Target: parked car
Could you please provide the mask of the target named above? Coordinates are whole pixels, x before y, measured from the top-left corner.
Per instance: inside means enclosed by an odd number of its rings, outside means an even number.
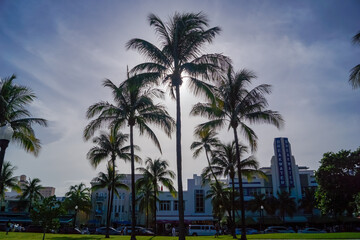
[[[254,234],[258,234],[258,230],[251,228],[246,228],[246,234],[249,235]],[[240,228],[236,228],[235,230],[235,234],[237,235],[241,235],[242,231],[242,229]]]
[[[300,233],[326,233],[326,232],[325,230],[321,230],[316,228],[314,228],[308,227],[310,228],[306,228],[302,230],[297,231]]]
[[[192,236],[211,236],[215,235],[216,231],[214,226],[212,225],[189,225],[189,230],[188,234]]]
[[[295,231],[291,229],[287,228],[283,226],[271,226],[269,227],[263,232],[268,233],[295,233]]]
[[[150,236],[155,235],[154,232],[151,231],[145,228],[137,226],[135,226],[135,234],[138,235]],[[131,233],[131,229],[132,231],[131,227],[128,227],[127,230],[127,235],[130,235]]]
[[[111,227],[109,227],[109,235],[121,235],[121,232]],[[101,228],[97,228],[95,234],[102,234],[102,235],[106,234],[106,227],[99,227]]]
[[[58,232],[62,234],[81,234],[81,232],[78,228],[70,227],[61,227]]]

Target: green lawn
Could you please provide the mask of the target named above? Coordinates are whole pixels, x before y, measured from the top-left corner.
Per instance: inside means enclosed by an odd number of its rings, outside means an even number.
[[[300,234],[296,233],[290,234],[264,234],[248,235],[248,239],[360,239],[360,233],[335,233],[313,234]],[[57,234],[51,234],[47,234],[45,239],[52,240],[70,240],[74,239],[89,240],[105,240],[104,235],[79,235]],[[42,240],[42,233],[18,233],[10,232],[7,236],[5,232],[0,232],[0,240]],[[155,237],[147,236],[137,236],[137,240],[177,240],[177,237],[171,237],[159,236]],[[207,237],[200,236],[196,237],[190,237],[190,236],[185,239],[192,240],[211,240],[215,239],[213,236]],[[129,240],[131,236],[111,236],[110,239],[117,240]],[[222,240],[232,240],[232,236],[221,236],[217,239]]]

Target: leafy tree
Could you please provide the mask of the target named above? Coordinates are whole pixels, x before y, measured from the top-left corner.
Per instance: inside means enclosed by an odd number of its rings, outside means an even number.
[[[207,95],[211,95],[211,86],[203,80],[216,79],[219,71],[223,65],[227,64],[229,60],[220,54],[203,54],[203,48],[207,43],[211,43],[216,35],[221,31],[219,27],[208,28],[208,20],[206,16],[201,13],[175,13],[168,22],[164,22],[157,16],[153,14],[149,15],[148,19],[150,26],[154,28],[159,40],[160,48],[145,40],[136,38],[130,40],[127,44],[127,49],[135,49],[147,59],[147,62],[135,66],[132,71],[137,72],[145,71],[159,73],[160,78],[165,85],[169,88],[170,94],[176,101],[176,154],[177,168],[178,188],[179,210],[179,239],[184,240],[185,236],[183,194],[182,177],[182,161],[181,138],[181,123],[180,88],[185,78],[186,78],[195,95],[203,93]]]
[[[349,81],[353,88],[359,88],[360,86],[360,64],[357,65],[351,69],[350,74],[350,76]],[[353,38],[352,40],[353,44],[359,44],[360,46],[360,30]]]
[[[330,152],[325,153],[320,161],[321,165],[315,175],[318,186],[316,193],[316,198],[318,202],[318,206],[323,214],[329,214],[335,217],[335,218],[340,215],[346,210],[348,215],[352,215],[353,208],[349,203],[354,202],[355,194],[360,193],[360,147],[356,151],[352,152],[349,150],[342,150],[336,153]]]
[[[14,171],[18,168],[14,166],[12,166],[10,162],[5,162],[2,169],[0,176],[0,200],[1,198],[0,205],[0,212],[2,208],[2,202],[5,197],[6,188],[10,188],[12,189],[20,192],[21,190],[19,186],[18,185],[18,177],[14,177]]]
[[[143,182],[143,177],[136,182],[136,195],[137,197],[136,201],[139,205],[139,209],[145,212],[146,220],[146,228],[150,227],[149,226],[149,217],[151,212],[155,212],[153,207],[156,206],[156,202],[155,204],[153,203],[159,200],[154,196],[153,185],[150,180],[144,181]]]
[[[123,180],[125,176],[121,174],[118,174],[118,170],[114,172],[113,168],[114,168],[112,164],[108,164],[107,167],[107,174],[100,172],[97,177],[94,184],[91,189],[94,191],[105,188],[108,190],[108,196],[109,196],[107,205],[107,209],[106,228],[107,228],[106,233],[106,238],[109,238],[109,231],[111,214],[112,208],[113,210],[112,203],[112,195],[110,195],[112,192],[119,197],[119,194],[118,189],[123,189],[128,190],[129,188],[126,184],[122,183],[122,179]]]
[[[147,186],[150,181],[153,191],[153,199],[157,198],[159,191],[159,184],[162,184],[164,186],[175,196],[175,189],[173,186],[173,181],[171,180],[175,178],[175,173],[168,169],[169,165],[167,161],[159,158],[155,159],[147,158],[146,163],[145,161],[146,166],[145,168],[141,167],[137,168],[138,171],[143,174],[144,177],[138,180],[137,183],[140,188],[143,185]],[[154,219],[154,233],[157,234],[156,223],[156,212],[157,210],[156,205],[156,201],[153,201],[154,205],[153,209],[154,211],[153,215]]]
[[[275,111],[265,109],[268,105],[265,95],[271,93],[270,85],[262,84],[250,90],[246,88],[256,76],[251,72],[247,70],[243,70],[235,73],[230,65],[226,74],[221,79],[216,90],[216,101],[212,100],[206,103],[199,103],[194,106],[191,112],[192,115],[199,115],[207,117],[211,120],[199,125],[197,129],[203,129],[210,128],[217,129],[226,126],[233,131],[236,150],[237,167],[238,177],[240,181],[242,178],[242,174],[240,160],[240,148],[239,144],[238,131],[244,134],[245,138],[249,141],[252,150],[256,150],[257,144],[257,136],[248,124],[261,123],[266,123],[274,125],[279,128],[283,125],[283,120],[280,114]],[[241,239],[246,240],[245,212],[243,189],[242,184],[239,184],[242,231]]]
[[[282,219],[285,224],[285,217],[287,213],[291,218],[296,211],[296,203],[294,199],[294,198],[291,197],[289,192],[285,191],[280,191],[282,192],[277,192],[278,198],[279,208],[279,212]]]
[[[87,186],[83,183],[78,184],[80,185],[76,185],[70,186],[69,190],[65,195],[66,199],[65,197],[64,205],[66,210],[71,211],[75,211],[74,222],[74,227],[76,223],[77,211],[82,211],[86,213],[89,213],[91,209],[91,197],[90,188],[86,187]],[[77,209],[75,209],[76,207],[77,205]]]
[[[299,200],[300,206],[299,204],[299,208],[304,210],[304,213],[310,213],[312,218],[313,216],[313,212],[316,205],[316,200],[315,195],[316,191],[315,188],[306,188],[304,191],[304,195],[302,199]]]
[[[3,126],[8,123],[10,124],[14,131],[11,141],[16,143],[22,147],[25,151],[30,152],[37,156],[41,147],[40,140],[36,138],[34,130],[32,126],[36,124],[43,126],[47,126],[47,120],[40,118],[33,118],[30,112],[27,108],[36,98],[36,96],[30,88],[13,83],[17,76],[13,75],[12,76],[1,79],[0,84],[0,126]],[[3,165],[4,158],[3,155],[0,159],[0,173]]]
[[[96,146],[92,147],[87,154],[87,157],[90,161],[92,165],[96,168],[99,163],[106,160],[110,157],[110,161],[112,166],[111,168],[113,171],[111,179],[115,178],[116,167],[115,163],[116,157],[117,157],[126,161],[131,159],[130,150],[130,146],[124,146],[124,145],[128,139],[128,134],[124,134],[119,132],[117,128],[112,128],[109,134],[103,132],[99,136],[94,138],[92,142],[96,144]],[[109,193],[109,197],[110,203],[109,208],[112,209],[113,204],[115,185],[111,187],[112,190],[110,195]],[[107,219],[107,223],[106,238],[109,238],[109,225],[110,219]],[[135,159],[138,159],[137,155]],[[112,184],[115,184],[114,180]],[[110,217],[110,214],[107,216]]]
[[[173,131],[174,121],[169,115],[164,106],[153,102],[153,97],[163,97],[163,92],[158,89],[149,87],[158,76],[157,74],[147,74],[145,73],[132,76],[131,79],[129,73],[127,80],[118,87],[109,80],[105,80],[103,85],[109,88],[112,92],[115,103],[103,102],[96,103],[89,107],[87,111],[87,118],[98,117],[90,122],[84,130],[84,135],[85,139],[89,139],[94,133],[98,129],[105,124],[110,124],[111,127],[121,127],[128,126],[130,130],[131,173],[132,213],[132,223],[131,240],[135,240],[135,225],[136,221],[135,214],[135,164],[134,141],[133,131],[135,126],[139,129],[140,135],[146,134],[155,144],[161,152],[160,142],[148,124],[154,124],[161,127],[169,137]]]
[[[27,200],[29,203],[29,213],[31,210],[33,201],[36,201],[43,198],[43,197],[40,192],[40,189],[42,189],[42,185],[40,185],[40,179],[36,178],[33,179],[29,178],[29,182],[28,183],[24,185],[22,195],[20,199],[23,200]]]
[[[51,230],[55,230],[59,228],[60,225],[59,218],[61,214],[64,214],[64,211],[59,201],[57,201],[55,196],[50,196],[52,197],[45,198],[40,202],[38,201],[34,203],[34,208],[31,210],[30,215],[31,218],[34,223],[41,226],[43,230],[43,240],[45,239],[45,235],[47,231]]]

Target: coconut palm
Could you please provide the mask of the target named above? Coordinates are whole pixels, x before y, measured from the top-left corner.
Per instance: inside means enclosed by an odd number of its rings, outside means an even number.
[[[350,76],[349,81],[353,88],[355,89],[360,87],[360,64],[357,65],[351,69],[350,74]],[[352,40],[353,44],[359,44],[360,46],[360,32],[358,32],[353,38]]]
[[[285,216],[287,213],[291,218],[296,211],[297,210],[296,205],[295,199],[291,197],[289,192],[285,191],[280,191],[282,192],[277,192],[279,204],[279,212],[282,219],[285,224]]]
[[[193,158],[197,158],[204,150],[208,164],[208,168],[216,182],[218,182],[216,174],[215,174],[211,165],[211,160],[209,156],[210,153],[212,157],[212,148],[213,148],[217,147],[220,143],[219,139],[216,137],[217,133],[214,130],[210,129],[201,129],[200,131],[196,131],[194,135],[196,139],[200,141],[196,141],[191,144],[190,149],[195,151],[193,153]]]
[[[232,217],[231,206],[230,201],[230,197],[231,193],[229,189],[224,187],[224,183],[220,182],[213,182],[211,183],[210,184],[210,190],[208,190],[206,195],[206,199],[211,199],[211,201],[213,208],[213,214],[217,217],[220,221],[225,214],[226,211],[228,213],[230,220]]]
[[[136,183],[136,194],[137,198],[136,200],[139,206],[139,209],[145,212],[146,222],[146,228],[150,227],[149,226],[149,217],[151,212],[155,212],[153,207],[157,204],[153,202],[159,200],[154,196],[153,185],[150,180],[146,181],[147,182],[143,181],[143,178],[140,178]]]
[[[267,214],[274,216],[279,208],[279,201],[276,197],[272,196],[267,196],[265,199],[265,203],[264,208]]]
[[[92,147],[87,154],[87,157],[95,168],[97,167],[99,163],[109,158],[112,166],[113,173],[112,179],[114,179],[116,170],[116,166],[115,161],[117,157],[126,161],[131,159],[131,156],[129,152],[131,146],[124,146],[128,138],[128,134],[124,134],[120,132],[115,128],[110,129],[110,133],[106,133],[102,132],[98,137],[93,138],[93,142],[97,146]],[[115,186],[112,186],[112,190],[109,196],[110,202],[109,208],[112,209],[113,203]],[[109,226],[107,226],[107,230],[106,236],[108,237]],[[135,156],[135,160],[139,160],[139,156]],[[112,184],[115,184],[114,180]],[[109,223],[109,220],[106,222]]]
[[[265,123],[272,124],[280,128],[283,122],[281,115],[274,111],[266,109],[268,105],[265,95],[271,92],[270,86],[265,84],[260,85],[250,90],[246,88],[256,76],[251,72],[247,70],[243,70],[235,73],[230,65],[228,69],[227,74],[223,76],[217,88],[217,99],[215,103],[212,99],[209,103],[199,103],[194,106],[191,112],[192,115],[199,115],[208,117],[210,121],[199,125],[198,129],[212,128],[215,129],[221,128],[227,125],[228,129],[233,131],[236,150],[237,167],[238,177],[240,181],[242,178],[242,174],[240,160],[240,149],[238,135],[239,130],[248,141],[252,150],[255,151],[257,146],[257,134],[252,130],[248,124],[261,123]],[[241,239],[246,239],[245,212],[243,190],[242,184],[239,184],[242,231]]]
[[[316,199],[315,195],[316,191],[315,188],[306,188],[304,191],[304,195],[302,199],[299,200],[299,208],[303,209],[304,211],[304,213],[310,213],[312,218],[313,216],[313,212],[316,205]]]
[[[27,110],[28,106],[36,99],[36,96],[30,88],[13,83],[17,76],[13,75],[12,76],[1,79],[0,84],[0,126],[4,126],[6,124],[10,124],[14,131],[11,141],[16,143],[28,152],[32,153],[37,156],[41,147],[40,140],[35,136],[35,132],[33,128],[33,125],[37,124],[41,126],[47,126],[47,120],[40,118],[33,118],[29,110]],[[3,150],[0,159],[0,173],[2,168],[4,159],[5,150]],[[7,148],[7,144],[0,147],[3,149]]]
[[[69,211],[75,211],[74,220],[73,224],[75,227],[77,214],[78,211],[82,211],[88,214],[91,210],[91,197],[90,188],[86,187],[85,183],[81,183],[77,185],[70,186],[69,190],[65,195],[65,199],[64,204],[65,208]]]
[[[43,197],[40,192],[41,188],[42,190],[42,185],[40,185],[41,180],[37,178],[35,178],[31,180],[31,178],[30,177],[28,183],[23,186],[22,188],[23,192],[22,193],[21,200],[27,200],[29,203],[29,213],[32,208],[32,204],[34,200],[35,201],[43,198]]]
[[[105,80],[103,85],[109,88],[112,92],[115,104],[103,101],[94,104],[87,109],[87,118],[98,117],[90,122],[84,130],[84,135],[85,139],[89,139],[97,129],[101,128],[105,124],[110,124],[111,127],[123,127],[128,126],[130,129],[130,142],[131,164],[131,177],[132,209],[132,223],[131,240],[135,240],[135,225],[136,221],[135,214],[135,164],[134,141],[133,131],[135,126],[139,129],[140,135],[147,134],[161,152],[160,142],[148,124],[154,124],[161,127],[169,137],[173,129],[174,121],[169,115],[164,106],[160,104],[155,104],[152,99],[154,97],[163,97],[164,93],[158,89],[149,87],[158,76],[157,74],[141,74],[130,77],[129,72],[127,80],[118,86],[109,80]]]
[[[112,193],[119,197],[119,194],[118,189],[122,189],[129,190],[129,188],[126,184],[122,183],[122,181],[125,177],[124,175],[120,174],[118,174],[118,170],[114,172],[114,168],[112,164],[108,164],[107,167],[107,173],[100,172],[94,182],[95,182],[91,189],[94,191],[105,188],[108,190],[108,197],[109,195],[107,206],[106,229],[107,227],[106,234],[105,238],[109,238],[109,233],[110,221],[112,206]]]
[[[159,158],[155,159],[147,158],[146,163],[145,161],[146,166],[145,168],[141,167],[137,168],[137,169],[144,177],[138,180],[139,187],[143,185],[147,185],[149,181],[152,186],[154,199],[156,199],[158,195],[159,191],[160,184],[164,186],[175,196],[175,189],[173,185],[173,180],[171,180],[175,178],[175,173],[168,169],[169,165],[167,161]],[[153,201],[154,205],[153,209],[154,211],[153,215],[154,219],[154,233],[157,234],[156,221],[156,214],[157,209],[156,206],[156,201]]]
[[[18,177],[14,177],[14,172],[17,168],[16,166],[12,166],[10,162],[5,162],[3,166],[3,168],[0,175],[0,200],[1,198],[0,205],[0,212],[2,208],[2,201],[4,201],[6,188],[10,188],[17,191],[21,191],[21,190],[18,184]]]
[[[259,193],[261,194],[256,193],[253,195],[253,199],[249,200],[247,203],[248,209],[252,212],[259,212],[259,216],[261,216],[262,207],[265,207],[266,203],[266,201],[265,194]]]
[[[208,28],[208,20],[206,16],[201,13],[185,13],[183,14],[175,13],[168,22],[164,22],[157,16],[153,14],[149,15],[148,20],[151,27],[153,27],[159,39],[160,47],[157,46],[145,40],[136,38],[130,40],[127,44],[127,49],[135,49],[147,59],[147,62],[135,66],[132,71],[136,72],[141,71],[152,72],[156,72],[160,74],[162,82],[169,87],[170,94],[176,101],[176,154],[177,168],[178,188],[179,210],[179,240],[185,240],[184,212],[183,197],[182,174],[181,126],[180,88],[185,78],[195,94],[205,93],[207,95],[211,95],[211,86],[202,80],[207,80],[216,79],[218,72],[222,66],[227,64],[229,60],[220,54],[209,54],[203,55],[203,49],[206,44],[212,42],[214,38],[220,31],[219,27]]]

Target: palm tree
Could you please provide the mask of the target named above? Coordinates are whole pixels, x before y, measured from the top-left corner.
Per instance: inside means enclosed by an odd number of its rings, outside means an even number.
[[[90,161],[92,165],[96,168],[100,162],[110,157],[110,161],[112,166],[113,173],[112,180],[115,176],[115,161],[117,157],[126,161],[131,159],[131,156],[129,152],[131,146],[124,146],[124,145],[128,139],[128,134],[124,134],[119,132],[117,128],[112,128],[109,134],[103,132],[99,136],[94,138],[92,142],[96,144],[96,146],[92,147],[87,154],[87,157]],[[112,186],[112,190],[109,196],[110,202],[110,208],[111,210],[113,205],[114,191],[116,187]],[[108,236],[109,226],[107,226],[107,232],[106,236]],[[140,158],[136,156],[135,159],[137,160]],[[108,218],[107,225],[110,221]],[[115,184],[115,182],[112,183]]]
[[[87,109],[87,119],[99,115],[96,119],[92,120],[87,126],[84,131],[84,135],[85,139],[89,139],[94,133],[98,129],[104,124],[109,124],[113,127],[118,127],[129,126],[130,130],[131,173],[132,210],[132,223],[131,240],[135,240],[135,225],[136,221],[135,214],[135,164],[134,141],[133,135],[134,127],[138,128],[141,135],[147,134],[155,144],[161,152],[160,144],[155,134],[148,124],[154,124],[161,127],[169,137],[173,130],[174,122],[165,109],[163,105],[154,103],[152,97],[163,97],[163,92],[158,89],[148,87],[159,75],[151,74],[143,74],[135,75],[130,78],[128,73],[128,79],[117,87],[114,83],[109,80],[105,80],[103,85],[111,89],[114,98],[115,104],[104,102],[95,103]]]
[[[196,141],[191,144],[190,149],[195,151],[193,153],[193,158],[197,158],[204,150],[208,164],[208,168],[212,174],[212,177],[216,180],[214,181],[218,182],[216,175],[213,170],[212,166],[211,165],[211,161],[209,157],[209,154],[213,155],[212,154],[212,147],[217,147],[220,143],[219,139],[216,137],[217,133],[214,130],[210,129],[203,129],[199,131],[196,131],[194,135],[196,139],[200,141]]]
[[[3,168],[0,175],[0,200],[1,198],[0,205],[0,211],[1,213],[2,206],[2,202],[5,197],[5,194],[6,188],[10,188],[17,191],[21,191],[21,190],[18,184],[18,177],[14,177],[14,172],[17,168],[16,166],[12,166],[10,162],[5,162],[3,166]]]
[[[25,200],[29,201],[29,213],[32,208],[32,204],[34,200],[35,201],[39,199],[42,199],[43,197],[40,192],[41,188],[42,190],[42,185],[40,185],[40,179],[36,178],[33,179],[29,178],[29,182],[23,187],[23,192],[21,198],[21,200]]]
[[[118,189],[123,189],[128,190],[129,188],[126,184],[122,183],[122,179],[123,180],[125,176],[121,174],[118,174],[118,170],[117,172],[116,170],[114,174],[114,168],[112,164],[108,164],[107,167],[107,173],[100,172],[97,177],[94,184],[91,189],[94,191],[105,188],[108,190],[108,194],[109,198],[108,199],[107,207],[106,228],[107,226],[106,234],[105,238],[109,238],[109,231],[111,212],[113,208],[112,207],[112,193],[116,194],[119,198],[119,194]]]
[[[13,74],[12,76],[1,79],[0,84],[0,127],[9,123],[14,131],[12,138],[12,140],[28,152],[32,153],[37,156],[41,147],[40,140],[36,138],[34,130],[32,126],[36,124],[43,126],[47,126],[47,120],[40,118],[33,118],[29,110],[25,109],[36,99],[36,97],[32,90],[28,87],[15,84],[12,82],[17,78]],[[0,173],[2,168],[4,159],[5,150],[8,143],[2,146],[1,145],[0,168]]]
[[[267,196],[265,199],[265,203],[264,208],[267,214],[274,216],[279,208],[279,200],[275,197],[271,195],[272,196]]]
[[[75,210],[74,221],[73,223],[75,227],[77,214],[78,211],[82,211],[86,213],[89,213],[91,209],[91,197],[90,188],[86,187],[87,186],[83,183],[78,184],[80,185],[76,185],[70,186],[69,190],[65,195],[66,198],[64,203],[65,207],[68,211],[72,211]]]
[[[168,169],[169,165],[167,161],[159,158],[155,159],[147,158],[146,163],[145,161],[146,166],[145,168],[141,167],[137,168],[138,171],[143,174],[144,177],[138,180],[138,186],[146,185],[150,182],[152,186],[154,199],[156,199],[158,195],[160,184],[164,185],[175,197],[175,189],[173,186],[173,181],[171,180],[175,178],[175,173]],[[154,233],[157,234],[156,221],[156,212],[157,210],[156,205],[156,201],[153,201],[154,207],[153,206],[154,214],[153,213],[154,221]]]
[[[263,207],[265,207],[266,203],[266,201],[265,194],[259,193],[261,194],[256,193],[252,196],[255,197],[247,202],[248,206],[248,209],[252,212],[259,212],[259,216],[261,217],[262,206]]]
[[[211,199],[211,201],[213,208],[213,213],[220,221],[226,212],[228,213],[230,220],[232,217],[231,207],[230,201],[230,197],[231,193],[229,189],[225,187],[223,183],[219,182],[212,182],[214,183],[210,183],[210,190],[207,191],[206,199]]]
[[[349,81],[353,88],[359,88],[360,86],[360,64],[357,65],[351,69]],[[359,44],[360,46],[360,30],[353,38],[352,40],[353,44]]]
[[[290,193],[286,191],[280,191],[282,192],[277,192],[279,204],[279,209],[280,215],[284,223],[285,223],[285,215],[288,214],[291,218],[293,215],[296,211],[296,203],[294,199],[290,197]]]
[[[245,70],[235,73],[230,65],[226,75],[222,77],[216,93],[217,98],[216,102],[212,100],[207,103],[199,103],[194,106],[191,112],[192,115],[199,115],[208,117],[211,121],[199,125],[197,129],[215,128],[213,129],[221,128],[228,124],[228,129],[232,129],[236,148],[237,169],[239,181],[242,179],[242,174],[240,160],[240,149],[238,135],[238,131],[242,132],[248,141],[252,150],[256,150],[257,144],[257,136],[248,124],[259,123],[265,123],[272,124],[280,128],[283,122],[281,115],[274,111],[267,110],[268,103],[264,95],[270,93],[270,86],[265,84],[260,85],[248,91],[246,86],[256,77],[252,72]],[[241,239],[246,239],[245,212],[243,190],[243,186],[239,183],[242,230],[242,234]]]
[[[153,189],[153,185],[150,181],[146,181],[145,185],[142,177],[136,183],[136,194],[137,198],[136,201],[137,201],[139,205],[139,209],[140,209],[145,212],[146,222],[146,228],[150,227],[149,226],[149,218],[151,211],[155,212],[153,208],[155,204],[154,205],[154,201],[158,201],[158,199],[152,194],[154,193]]]
[[[136,72],[140,71],[155,72],[160,74],[162,82],[169,87],[170,94],[176,101],[176,155],[177,167],[178,189],[179,211],[179,240],[185,240],[184,212],[183,197],[182,174],[181,126],[180,87],[186,78],[195,95],[203,93],[210,96],[211,92],[211,85],[201,80],[216,79],[218,72],[222,66],[228,64],[229,60],[220,54],[202,54],[205,44],[213,42],[214,38],[220,31],[219,27],[208,28],[208,20],[206,16],[201,13],[185,13],[183,14],[175,13],[168,22],[164,22],[157,16],[153,14],[149,15],[148,19],[150,26],[154,28],[160,43],[160,48],[153,44],[145,40],[136,38],[130,40],[127,44],[127,49],[135,49],[146,58],[149,62],[142,63],[134,67],[132,71]]]
[[[311,217],[313,217],[313,211],[316,205],[316,199],[315,195],[316,191],[315,188],[306,188],[304,192],[304,194],[303,198],[299,200],[299,204],[300,202],[299,208],[304,209],[304,213],[311,213]]]

